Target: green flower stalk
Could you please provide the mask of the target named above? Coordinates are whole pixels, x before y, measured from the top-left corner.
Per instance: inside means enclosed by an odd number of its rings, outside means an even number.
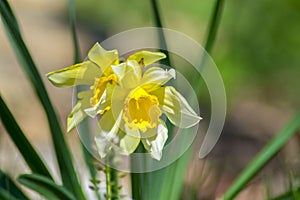
[[[100,129],[99,133],[95,136],[95,141],[100,157],[103,158],[114,148],[115,151],[127,155],[133,153],[139,144],[141,142],[154,159],[160,160],[162,155],[162,151],[168,136],[168,130],[162,119],[163,114],[170,120],[172,124],[181,128],[188,128],[197,124],[201,119],[191,107],[186,100],[174,87],[164,85],[170,80],[175,78],[175,69],[166,70],[153,64],[158,61],[167,57],[161,52],[140,51],[129,56],[124,62],[120,62],[117,50],[108,51],[104,49],[97,43],[89,51],[87,61],[47,74],[48,79],[56,86],[61,87],[65,87],[77,85],[90,85],[90,89],[78,93],[79,100],[69,115],[67,122],[67,130],[70,131],[86,117],[89,116],[93,118],[97,117]]]

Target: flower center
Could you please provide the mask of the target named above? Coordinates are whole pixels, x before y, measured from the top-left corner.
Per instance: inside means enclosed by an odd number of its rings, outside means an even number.
[[[91,105],[93,106],[97,105],[97,104],[100,100],[105,90],[108,83],[111,84],[113,84],[117,82],[117,78],[115,74],[110,74],[110,75],[98,78],[95,78],[95,80],[94,85],[89,88],[92,90],[94,90],[94,95],[90,100]]]
[[[123,118],[130,129],[134,130],[138,130],[138,129],[144,132],[149,128],[153,128],[159,125],[159,117],[160,117],[162,113],[158,106],[159,102],[156,96],[152,95],[151,95],[141,88],[138,88],[130,94],[129,95],[126,100],[124,109]]]

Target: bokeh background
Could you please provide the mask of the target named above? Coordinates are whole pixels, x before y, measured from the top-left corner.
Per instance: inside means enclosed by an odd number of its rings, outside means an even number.
[[[226,0],[217,38],[211,54],[223,77],[227,93],[228,107],[226,123],[220,139],[216,146],[206,159],[200,160],[195,155],[187,172],[185,184],[182,190],[182,199],[213,199],[224,192],[233,180],[254,156],[284,125],[299,108],[300,100],[300,1],[296,0],[254,0]],[[54,70],[71,65],[73,61],[73,48],[68,19],[67,1],[13,0],[10,3],[20,24],[25,41],[42,75]],[[42,109],[13,52],[1,24],[0,29],[0,92],[28,137],[44,156],[46,161],[51,164],[51,171],[55,172],[57,167],[46,119]],[[76,0],[77,20],[80,46],[83,58],[91,46],[96,42],[128,29],[155,25],[150,1],[132,0],[125,1],[119,0]],[[268,195],[275,196],[289,189],[289,183],[299,184],[300,163],[299,150],[299,133],[289,143],[244,190],[236,199],[265,199]],[[203,45],[209,21],[214,5],[214,1],[208,0],[197,1],[193,0],[160,0],[159,4],[164,27],[179,31],[189,36]],[[0,124],[0,168],[14,177],[29,170],[8,137],[2,124]],[[66,118],[71,108],[72,89],[59,89],[52,86],[43,75],[44,81],[65,129]],[[88,192],[88,178],[84,172],[83,162],[77,134],[73,132],[65,135],[71,147],[76,165]],[[200,101],[204,115],[209,112],[209,96],[204,94]],[[130,185],[128,177],[123,182],[123,193],[129,194]]]

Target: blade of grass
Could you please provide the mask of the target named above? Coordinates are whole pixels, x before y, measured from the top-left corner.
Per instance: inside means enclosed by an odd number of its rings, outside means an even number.
[[[50,179],[46,177],[36,174],[23,174],[25,175],[21,175],[18,177],[18,181],[23,185],[31,189],[32,190],[37,192],[45,197],[50,200],[76,200],[72,193],[71,193],[64,187],[56,184]]]
[[[219,26],[222,14],[225,1],[226,0],[217,0],[215,4],[214,10],[208,27],[206,37],[205,48],[208,53],[211,53],[212,48],[214,44],[217,33]]]
[[[8,108],[5,103],[1,96],[0,97],[0,118],[10,137],[22,155],[27,164],[33,173],[35,173],[43,175],[51,179],[52,179],[50,173],[44,163],[35,150],[24,134]]]
[[[16,55],[31,83],[46,113],[48,120],[51,132],[51,134],[60,170],[63,183],[68,189],[74,193],[77,199],[85,199],[81,188],[76,175],[72,161],[70,153],[64,138],[63,133],[56,114],[43,83],[36,66],[23,40],[20,32],[18,27],[16,27],[17,22],[13,12],[8,12],[11,8],[6,0],[0,0],[0,11],[2,19],[7,35],[9,38],[14,50]]]
[[[165,59],[161,61],[161,63],[167,65],[167,66],[171,66],[170,58],[169,54],[167,50],[167,45],[164,34],[162,29],[159,29],[158,32],[160,41],[161,49],[163,50],[161,50],[166,56],[166,58]],[[156,0],[151,0],[151,6],[153,11],[155,23],[156,27],[160,28],[164,28],[163,27],[160,14],[158,5]]]
[[[7,199],[12,200],[16,199],[23,200],[29,200],[28,196],[27,198],[26,196],[18,186],[12,181],[10,177],[5,174],[5,173],[0,170],[0,199],[7,200]]]
[[[255,157],[240,174],[229,188],[224,194],[222,198],[221,199],[227,200],[232,199],[238,194],[255,175],[267,164],[269,160],[273,158],[282,148],[296,132],[299,128],[300,124],[300,111],[288,124],[285,128],[274,137]]]

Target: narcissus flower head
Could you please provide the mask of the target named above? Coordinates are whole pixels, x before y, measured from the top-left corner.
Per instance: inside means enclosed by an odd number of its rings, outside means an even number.
[[[162,118],[163,114],[176,126],[183,128],[188,128],[197,124],[201,119],[190,106],[186,100],[173,86],[164,86],[169,80],[175,78],[175,69],[165,69],[151,65],[167,56],[160,52],[140,51],[129,56],[125,62],[119,62],[117,50],[105,51],[98,43],[88,52],[88,60],[70,67],[47,74],[49,80],[56,86],[61,87],[83,84],[89,84],[91,89],[78,93],[79,100],[68,117],[68,132],[73,128],[87,116],[94,117],[98,116],[100,129],[99,134],[95,136],[95,140],[100,157],[105,157],[108,152],[113,146],[117,146],[120,151],[127,154],[134,152],[140,142],[151,155],[155,159],[160,160],[162,155],[162,151],[168,136],[168,130]]]

